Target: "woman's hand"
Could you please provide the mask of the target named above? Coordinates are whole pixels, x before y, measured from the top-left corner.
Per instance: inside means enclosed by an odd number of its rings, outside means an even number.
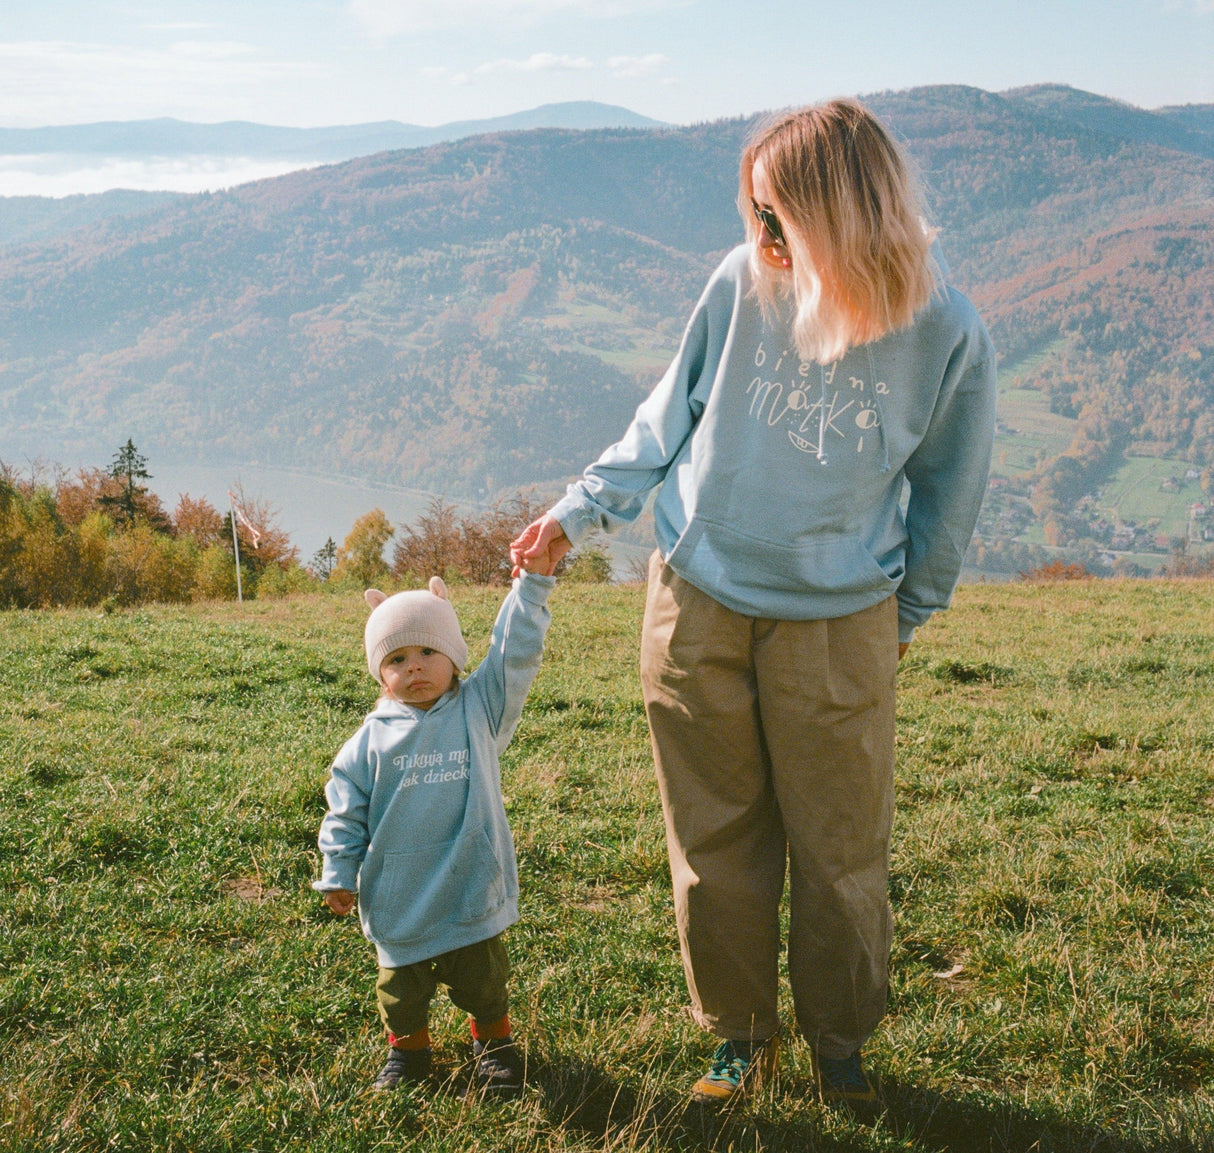
[[[338,916],[345,916],[351,911],[357,900],[357,894],[343,889],[324,892],[323,896],[325,903],[332,913]]]
[[[512,576],[518,576],[523,570],[546,576],[552,576],[558,563],[572,547],[559,522],[549,514],[544,514],[525,529],[511,544]]]

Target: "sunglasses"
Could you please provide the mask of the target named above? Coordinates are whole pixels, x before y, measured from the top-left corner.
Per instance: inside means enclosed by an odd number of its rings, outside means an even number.
[[[752,208],[756,219],[759,223],[778,244],[782,246],[786,245],[786,240],[779,219],[772,210],[761,206],[751,197]]]

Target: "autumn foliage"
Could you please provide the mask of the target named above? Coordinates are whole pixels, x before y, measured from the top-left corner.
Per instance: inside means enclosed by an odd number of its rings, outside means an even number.
[[[127,473],[117,477],[118,459],[110,470],[84,469],[72,474],[24,476],[0,462],[0,608],[45,608],[59,606],[128,606],[148,602],[178,603],[238,597],[232,514],[220,513],[208,500],[183,494],[171,514],[131,469],[140,460],[128,441]],[[236,491],[237,503],[257,535],[236,518],[242,597],[274,597],[321,588],[412,587],[439,573],[448,580],[499,586],[511,581],[510,542],[543,509],[526,495],[500,501],[479,513],[459,513],[455,507],[436,497],[414,524],[393,528],[383,511],[375,508],[357,519],[329,564],[325,549],[305,568],[269,504]],[[556,570],[574,581],[610,581],[612,564],[603,549],[593,546],[569,558]],[[390,564],[384,554],[394,537]]]
[[[0,608],[42,608],[54,606],[129,605],[151,601],[180,602],[236,596],[236,574],[230,515],[222,515],[206,500],[184,495],[172,515],[165,510],[159,498],[145,487],[101,469],[82,469],[73,475],[25,476],[0,463]],[[243,585],[247,595],[272,595],[304,586],[309,581],[286,534],[273,523],[272,510],[253,499],[242,505],[261,535],[256,546],[244,525],[238,525]]]

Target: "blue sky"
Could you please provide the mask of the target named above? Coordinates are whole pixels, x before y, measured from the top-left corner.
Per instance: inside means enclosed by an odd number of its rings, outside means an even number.
[[[964,83],[994,91],[1041,82],[1061,82],[1146,107],[1214,100],[1214,0],[877,0],[866,3],[758,0],[210,0],[0,0],[0,126],[31,126],[167,116],[210,122],[237,118],[284,125],[318,125],[390,119],[425,125],[498,115],[556,101],[588,99],[623,105],[660,120],[684,123],[852,94],[938,83]]]

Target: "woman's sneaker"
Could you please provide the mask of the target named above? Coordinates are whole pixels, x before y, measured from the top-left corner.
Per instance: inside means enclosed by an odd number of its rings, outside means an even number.
[[[864,1071],[859,1050],[845,1058],[834,1059],[815,1054],[815,1065],[820,1096],[824,1104],[832,1106],[842,1106],[861,1109],[870,1108],[878,1104],[878,1093]]]
[[[483,1042],[473,1039],[473,1051],[476,1081],[481,1090],[502,1093],[519,1091],[524,1081],[524,1065],[522,1056],[510,1035],[504,1038]]]
[[[430,1077],[432,1066],[432,1052],[430,1048],[403,1050],[391,1047],[387,1060],[372,1085],[373,1090],[393,1090],[404,1084],[415,1084],[423,1082]]]
[[[691,1095],[694,1101],[702,1105],[722,1106],[749,1092],[753,1092],[774,1077],[779,1061],[778,1035],[759,1042],[725,1040],[716,1050],[709,1070],[692,1086]]]

